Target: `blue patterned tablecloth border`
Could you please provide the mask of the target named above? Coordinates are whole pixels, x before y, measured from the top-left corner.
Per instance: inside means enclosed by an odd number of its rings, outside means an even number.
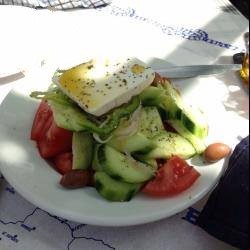
[[[227,42],[219,41],[210,37],[208,33],[205,30],[197,28],[189,28],[174,26],[170,26],[166,24],[160,22],[156,20],[142,15],[137,13],[136,9],[131,7],[123,8],[119,6],[113,5],[98,9],[98,11],[105,12],[111,15],[130,18],[139,22],[146,23],[158,28],[166,35],[171,36],[175,36],[192,41],[204,42],[211,45],[231,50],[235,52],[245,52],[245,49],[228,43]]]
[[[48,7],[53,8],[64,10],[68,9],[81,8],[97,8],[99,9],[96,10],[108,13],[114,16],[126,17],[142,22],[152,25],[158,28],[165,34],[171,36],[175,36],[192,41],[204,42],[208,44],[237,52],[245,52],[245,49],[228,43],[211,38],[205,30],[197,28],[189,28],[174,26],[170,26],[148,17],[146,17],[137,13],[136,9],[131,7],[123,8],[119,6],[112,4],[108,6],[107,5],[111,3],[111,0],[78,0],[74,1],[70,0],[0,0],[0,4],[7,4],[20,5],[35,8],[44,8]],[[98,7],[105,7],[105,8],[98,8]]]

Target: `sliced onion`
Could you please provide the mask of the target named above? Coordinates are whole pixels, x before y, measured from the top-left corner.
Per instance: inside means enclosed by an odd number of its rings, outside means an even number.
[[[131,116],[128,122],[129,125],[125,127],[121,127],[119,128],[114,132],[117,137],[124,137],[133,135],[138,131],[140,119],[141,112],[142,106],[140,105],[134,112]]]
[[[99,134],[95,133],[93,133],[93,136],[96,141],[102,144],[104,144],[108,142],[108,141],[112,139],[113,135],[111,135],[106,139],[102,140],[104,139],[101,139]]]
[[[118,137],[126,137],[134,135],[138,130],[138,123],[136,121],[132,121],[130,125],[118,131],[116,131],[115,135]]]
[[[118,129],[106,139],[105,140],[101,139],[99,135],[97,133],[93,133],[93,136],[96,141],[102,144],[106,143],[110,140],[111,140],[113,136],[121,137],[125,137],[130,136],[134,134],[138,131],[139,125],[140,117],[142,106],[140,105],[133,113],[129,119],[128,122],[129,125],[123,128],[124,127],[120,128],[118,126]],[[107,119],[98,127],[102,128],[109,120],[110,119]]]
[[[99,125],[99,128],[103,128],[109,120],[109,118],[107,118],[104,122]]]

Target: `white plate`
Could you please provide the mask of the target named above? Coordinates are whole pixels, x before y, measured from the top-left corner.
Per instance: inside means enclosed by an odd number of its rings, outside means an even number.
[[[204,166],[200,161],[192,162],[201,175],[197,182],[189,189],[181,194],[171,198],[161,199],[150,198],[140,194],[135,197],[132,201],[125,203],[112,203],[102,199],[93,188],[88,188],[71,191],[63,189],[59,185],[60,175],[49,166],[46,161],[40,158],[34,143],[29,138],[32,123],[38,102],[29,97],[30,91],[46,88],[49,84],[47,71],[42,70],[35,74],[35,78],[32,76],[28,77],[23,83],[9,93],[3,102],[0,108],[0,117],[1,121],[0,126],[0,168],[4,176],[11,185],[25,198],[32,203],[45,210],[51,213],[73,221],[95,225],[110,226],[123,226],[140,224],[155,221],[175,214],[190,206],[204,196],[217,182],[223,171],[223,161],[216,164]],[[220,100],[215,98],[213,106],[209,101],[201,103],[205,96],[209,94],[209,88],[204,88],[204,83],[205,79],[194,84],[189,90],[185,89],[186,85],[181,82],[175,83],[183,89],[183,99],[191,101],[193,96],[197,96],[198,90],[200,97],[196,99],[208,115],[208,119],[210,124],[210,136],[207,141],[213,141],[217,138],[222,140],[229,137],[226,129],[222,131],[220,128],[222,124],[218,122],[218,116],[223,118],[225,115],[225,110],[221,106]],[[217,112],[214,112],[214,108],[217,104]],[[226,119],[221,119],[222,123],[226,122]],[[36,80],[36,86],[33,85]]]

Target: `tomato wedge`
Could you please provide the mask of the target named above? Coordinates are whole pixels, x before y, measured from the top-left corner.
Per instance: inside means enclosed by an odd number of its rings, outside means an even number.
[[[180,193],[192,186],[195,181],[197,180],[200,175],[200,173],[191,166],[184,160],[177,156],[174,156],[166,162],[158,171],[156,177],[152,180],[148,182],[142,190],[146,194],[153,196],[160,197],[166,197],[175,195]]]
[[[39,141],[37,141],[37,144],[41,157],[46,158],[48,158],[56,156],[56,155],[68,152],[72,150],[72,137],[73,133],[70,131],[64,129],[57,126],[54,120],[53,120],[49,128]]]
[[[50,126],[52,121],[52,111],[49,105],[46,101],[42,101],[39,106],[36,113],[33,123],[31,131],[31,137],[30,135],[31,140],[40,140]]]
[[[60,154],[56,156],[53,160],[53,162],[55,166],[57,171],[63,175],[72,170],[72,162],[73,156],[72,152],[65,152],[67,153]]]

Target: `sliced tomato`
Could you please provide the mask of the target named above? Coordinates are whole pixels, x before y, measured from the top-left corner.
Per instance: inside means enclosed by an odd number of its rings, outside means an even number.
[[[72,170],[72,162],[73,156],[72,152],[65,152],[67,153],[60,154],[56,156],[53,160],[53,162],[58,172],[62,174],[63,175]]]
[[[42,101],[39,106],[36,112],[32,127],[31,132],[31,140],[40,140],[42,136],[43,136],[50,126],[52,117],[52,111],[49,105],[46,101]]]
[[[41,157],[46,158],[55,157],[53,156],[71,151],[72,145],[72,132],[64,129],[57,126],[54,120],[53,120],[48,130],[47,131],[37,143],[37,144]]]
[[[169,160],[159,169],[155,178],[146,184],[142,191],[147,194],[153,196],[159,197],[163,197],[172,196],[180,193],[192,186],[197,179],[201,174],[191,166],[184,160],[177,156],[174,156]]]

